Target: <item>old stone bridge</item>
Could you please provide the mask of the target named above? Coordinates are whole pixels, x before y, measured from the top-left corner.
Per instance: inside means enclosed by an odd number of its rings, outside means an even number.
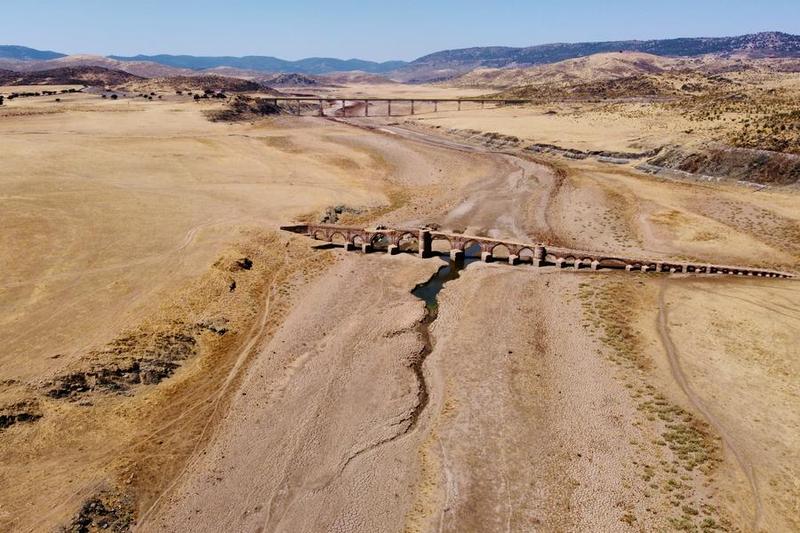
[[[502,258],[512,265],[526,263],[538,267],[550,265],[560,268],[589,269],[607,268],[646,272],[722,274],[779,278],[793,278],[793,273],[746,267],[617,256],[596,252],[556,247],[541,243],[525,243],[440,231],[429,228],[388,228],[379,226],[371,229],[330,224],[282,225],[282,230],[305,235],[318,240],[341,245],[347,250],[359,248],[365,253],[382,250],[392,255],[401,252],[412,252],[421,257],[430,257],[435,251],[449,253],[451,260],[461,260],[468,254],[480,255],[481,260],[487,262]]]

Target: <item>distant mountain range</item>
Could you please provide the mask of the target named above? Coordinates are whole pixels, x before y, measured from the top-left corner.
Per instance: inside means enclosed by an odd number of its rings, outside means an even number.
[[[295,61],[290,61],[268,56],[222,57],[210,57],[183,55],[158,55],[152,56],[140,55],[129,57],[111,55],[110,58],[122,61],[147,61],[178,68],[186,68],[194,70],[203,70],[221,67],[229,67],[254,71],[284,73],[323,74],[331,72],[360,71],[372,73],[385,73],[393,71],[405,66],[407,62],[401,61],[375,62],[357,59],[344,60],[332,58],[308,58]]]
[[[777,32],[766,32],[733,37],[701,38],[684,38],[642,41],[636,40],[621,41],[549,44],[526,47],[479,47],[435,52],[410,62],[398,61],[376,62],[357,59],[313,58],[290,61],[268,56],[224,57],[210,57],[183,55],[165,55],[109,56],[105,59],[116,61],[121,65],[160,65],[171,68],[198,71],[220,68],[231,68],[257,72],[315,74],[356,71],[385,75],[401,81],[430,81],[450,78],[482,67],[501,68],[539,65],[588,56],[599,53],[620,51],[641,52],[661,56],[676,56],[689,57],[713,54],[723,56],[768,57],[800,57],[800,36]],[[8,62],[35,62],[66,58],[65,54],[16,46],[0,46],[0,58]],[[22,65],[20,69],[33,70],[36,66]]]
[[[0,45],[0,58],[22,61],[34,61],[56,59],[67,55],[50,51],[42,51],[22,46],[4,45]]]
[[[505,47],[481,47],[441,51],[418,58],[403,68],[400,73],[405,81],[426,81],[438,78],[447,78],[467,72],[476,68],[496,68],[540,65],[588,56],[599,53],[624,51],[631,52],[642,52],[660,56],[693,57],[710,54],[723,56],[740,55],[751,57],[800,57],[800,36],[777,32],[767,32],[733,37],[705,38],[686,38],[640,41],[636,40],[620,41],[547,44],[521,48]]]

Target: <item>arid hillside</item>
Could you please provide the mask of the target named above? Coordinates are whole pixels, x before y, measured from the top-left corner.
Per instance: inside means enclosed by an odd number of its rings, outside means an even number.
[[[26,72],[4,71],[0,72],[0,85],[11,86],[52,85],[75,85],[98,86],[116,86],[142,79],[138,76],[122,71],[108,69],[103,67],[82,66],[80,67],[64,67],[42,71]]]

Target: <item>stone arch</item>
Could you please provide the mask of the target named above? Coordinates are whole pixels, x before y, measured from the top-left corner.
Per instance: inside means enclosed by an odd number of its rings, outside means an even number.
[[[478,240],[470,239],[463,242],[463,249],[465,257],[480,257],[483,250],[482,244]]]
[[[352,243],[355,247],[359,248],[363,247],[361,246],[366,243],[366,242],[363,235],[361,234],[357,234],[352,238]]]
[[[518,260],[522,263],[533,263],[534,255],[534,251],[529,247],[522,247],[518,250],[518,254],[519,259]]]
[[[374,250],[386,250],[391,243],[390,237],[386,234],[381,232],[377,232],[370,237],[370,244]]]
[[[503,243],[494,243],[489,250],[493,257],[499,259],[506,259],[512,254],[511,250],[509,246]]]
[[[398,236],[394,242],[400,252],[417,252],[419,248],[419,238],[417,234],[413,232],[404,232]]]
[[[318,229],[313,232],[312,237],[313,239],[318,240],[328,240],[327,236],[324,230]]]
[[[336,231],[329,235],[328,239],[331,243],[338,244],[342,245],[349,242],[343,233]]]
[[[620,269],[624,269],[628,263],[622,259],[612,258],[602,258],[598,261],[603,268]]]
[[[432,235],[431,242],[431,249],[433,253],[438,254],[447,254],[454,247],[452,241],[447,237],[443,235]]]

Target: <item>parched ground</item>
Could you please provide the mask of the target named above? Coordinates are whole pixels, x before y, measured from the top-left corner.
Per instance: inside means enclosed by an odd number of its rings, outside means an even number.
[[[342,223],[433,223],[467,232],[658,256],[796,269],[800,253],[796,191],[662,178],[592,160],[574,161],[466,140],[459,134],[385,120],[270,119],[235,125],[208,122],[201,113],[215,103],[104,101],[92,95],[69,95],[60,107],[41,99],[20,99],[0,111],[0,128],[7,139],[0,179],[4,224],[0,231],[0,340],[0,457],[7,468],[0,477],[0,523],[5,530],[36,531],[56,528],[161,531],[516,531],[589,530],[792,531],[798,528],[797,355],[800,297],[793,281],[597,273],[473,263],[440,292],[438,317],[426,327],[423,303],[409,292],[442,265],[441,260],[354,254],[310,247],[311,241],[275,232],[280,222],[317,219],[329,206],[348,205]],[[467,122],[447,125],[457,131],[477,126]],[[484,110],[493,121],[508,110]]]

